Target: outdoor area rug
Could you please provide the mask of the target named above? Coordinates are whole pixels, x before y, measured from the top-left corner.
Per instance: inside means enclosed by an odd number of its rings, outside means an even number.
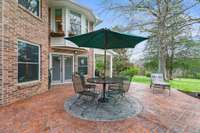
[[[124,97],[110,97],[108,102],[104,103],[96,102],[92,101],[92,103],[88,97],[86,97],[82,96],[81,98],[77,100],[77,96],[74,96],[70,98],[65,101],[64,106],[65,110],[71,114],[75,117],[82,119],[94,121],[108,121],[123,120],[134,116],[140,113],[143,109],[143,107],[139,100],[131,96],[127,96],[127,95]]]

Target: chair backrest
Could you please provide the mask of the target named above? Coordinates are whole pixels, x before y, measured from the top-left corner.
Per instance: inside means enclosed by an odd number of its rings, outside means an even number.
[[[73,85],[75,93],[78,93],[84,91],[84,87],[83,87],[81,79],[79,74],[75,73],[74,73],[72,77]]]
[[[153,83],[158,82],[163,82],[164,80],[163,74],[161,73],[152,73],[151,75],[151,79]]]
[[[87,80],[86,82],[87,76],[85,75],[79,74],[81,81],[83,87],[85,88],[86,86],[86,84]]]
[[[128,92],[130,87],[130,82],[131,84],[130,80],[123,80],[123,90],[124,92]]]
[[[133,78],[129,76],[127,77],[128,76],[122,78],[122,82],[123,90],[125,93],[129,91],[130,86],[132,79]]]

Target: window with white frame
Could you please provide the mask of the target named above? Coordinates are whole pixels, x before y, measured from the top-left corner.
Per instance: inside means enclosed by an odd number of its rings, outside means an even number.
[[[78,73],[82,74],[83,75],[87,75],[88,71],[88,58],[85,56],[79,56],[78,59]]]
[[[18,83],[20,83],[32,81],[36,81],[40,79],[40,46],[38,45],[33,44],[23,41],[18,41]]]
[[[87,34],[89,31],[89,22],[87,18],[85,24],[85,30]]]
[[[56,9],[55,10],[55,29],[57,33],[63,32],[63,24],[61,23],[63,22],[62,18],[63,20],[62,15],[63,15],[62,8],[58,8]]]
[[[40,0],[18,0],[18,3],[21,5],[33,14],[37,16],[40,16]]]
[[[71,25],[70,29],[71,31],[69,32],[73,32],[71,33],[77,35],[81,34],[81,15],[75,12],[71,11],[70,14],[70,27]]]

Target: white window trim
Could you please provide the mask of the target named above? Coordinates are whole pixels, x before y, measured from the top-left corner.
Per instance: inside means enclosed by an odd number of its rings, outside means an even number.
[[[25,7],[23,5],[19,4],[19,0],[17,0],[18,5],[22,8],[28,12],[32,15],[36,17],[41,18],[42,14],[41,16],[41,8],[42,4],[41,0],[39,0],[39,15],[40,16],[36,15]]]
[[[62,61],[62,55],[58,54],[51,54],[51,68],[53,68],[52,64],[53,66],[52,62],[53,56],[61,56],[61,60]],[[62,77],[61,76],[63,75],[60,75],[60,80],[53,81],[51,78],[52,83],[52,84],[56,83],[55,84],[63,83],[61,82],[60,82]],[[62,62],[59,63],[61,64],[59,66],[61,71],[62,63],[61,65]],[[51,74],[52,76],[50,77],[53,78],[53,74],[51,70]]]
[[[66,12],[66,8],[60,7],[62,6],[57,6],[49,8],[51,9],[51,15],[50,13],[51,18],[50,22],[51,20],[51,24],[50,28],[51,32],[56,32],[56,28],[55,17],[55,10],[57,9],[61,9],[62,11],[62,20],[63,30],[65,34],[67,32],[66,27],[67,26],[66,21],[67,21],[66,16],[67,15]]]
[[[19,85],[21,85],[33,83],[40,82],[41,80],[41,65],[40,67],[41,63],[41,55],[40,50],[41,52],[40,48],[41,48],[39,44],[37,44],[30,42],[19,39],[17,39],[17,69],[18,67],[18,62],[19,64],[18,59],[18,42],[22,42],[26,43],[30,45],[37,46],[39,49],[38,54],[39,58],[38,63],[39,67],[38,74],[38,80],[29,81],[23,82],[19,82],[18,79],[17,77],[17,83]],[[18,78],[18,72],[20,71],[17,71],[17,76]]]
[[[87,74],[85,75],[88,75],[88,66],[89,68],[88,61],[88,55],[78,55],[77,58],[77,67],[79,72],[79,63],[78,65],[79,61],[78,63],[79,59],[78,61],[79,57],[86,57],[87,59]]]
[[[83,28],[82,21],[82,14],[78,12],[73,10],[69,10],[69,21],[70,25],[69,23],[69,29],[71,33],[71,25],[72,27],[71,22],[71,16],[70,15],[74,13],[81,15],[80,16],[80,34],[82,34],[82,26]]]

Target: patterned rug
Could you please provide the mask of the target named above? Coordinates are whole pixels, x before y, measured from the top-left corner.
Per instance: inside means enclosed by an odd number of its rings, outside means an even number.
[[[92,102],[90,98],[82,96],[81,98],[77,100],[77,96],[74,96],[65,101],[64,106],[64,107],[66,111],[71,113],[74,117],[78,117],[78,118],[87,120],[96,121],[108,121],[123,120],[134,116],[140,113],[143,109],[143,107],[139,100],[131,96],[126,95],[125,97],[117,96],[119,97],[110,97],[108,101],[109,102],[103,103],[93,101]]]

